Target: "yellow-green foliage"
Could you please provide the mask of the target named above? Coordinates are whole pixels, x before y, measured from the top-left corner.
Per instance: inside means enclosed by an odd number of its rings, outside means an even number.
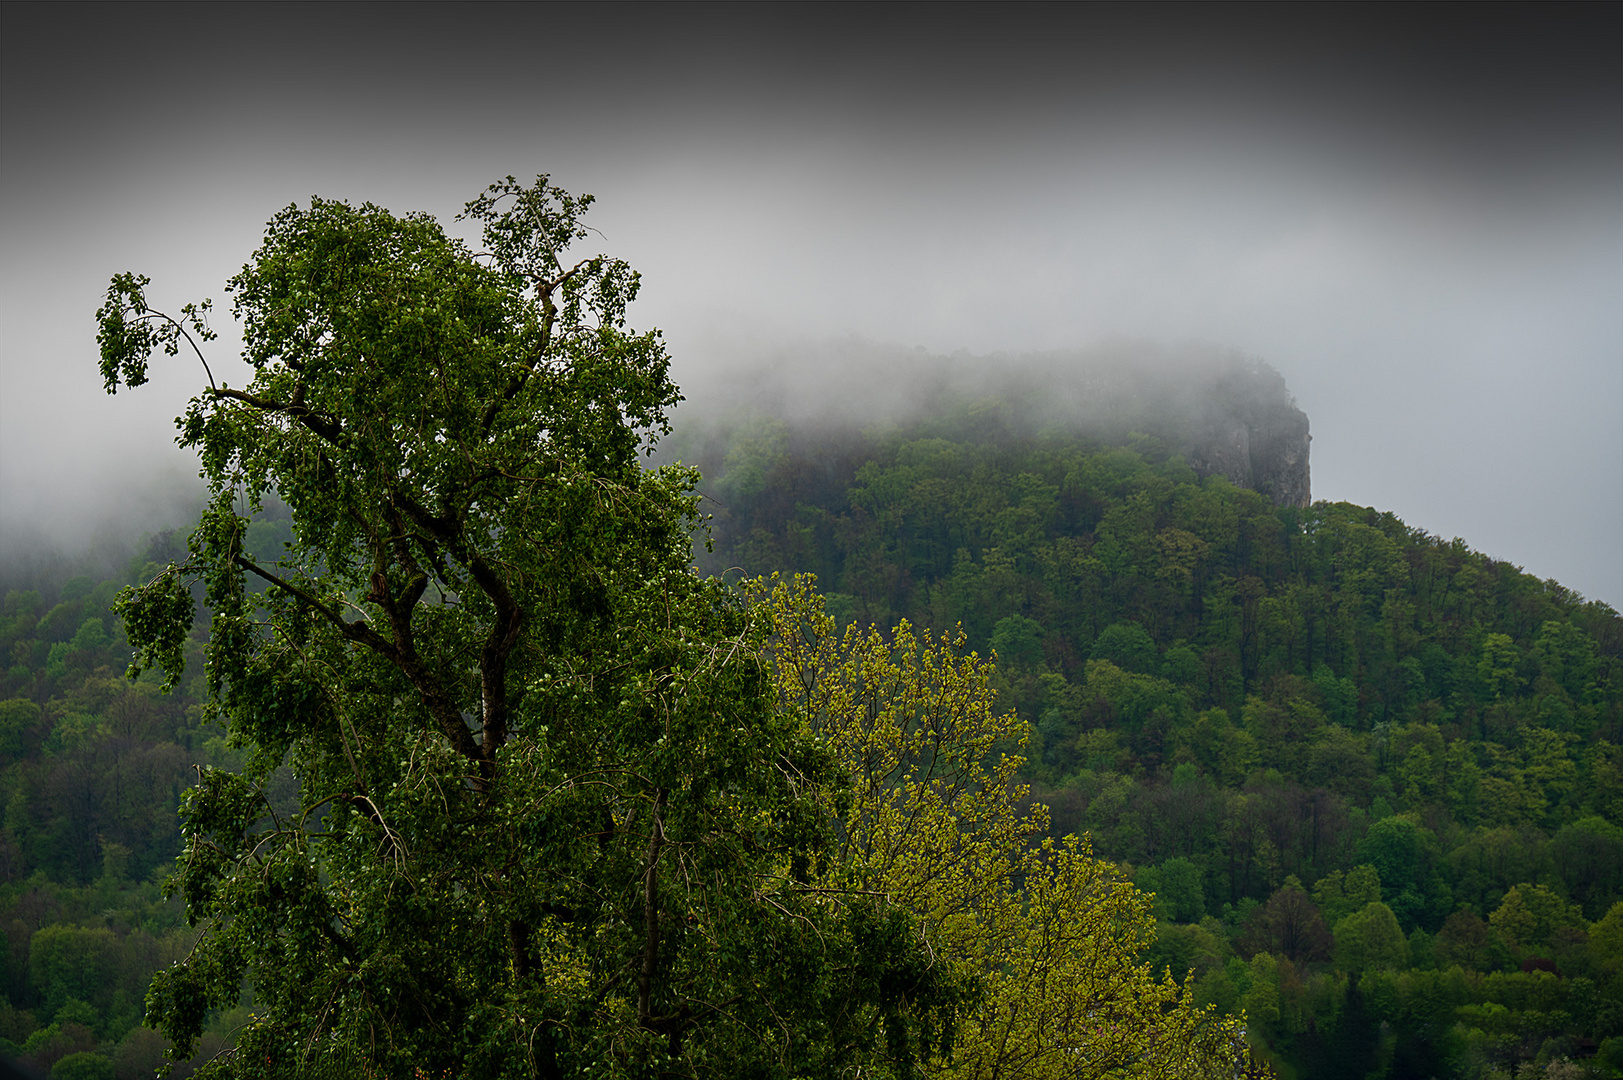
[[[791,582],[755,582],[749,588],[773,618],[773,661],[780,706],[800,716],[835,752],[852,777],[849,791],[825,792],[826,806],[844,826],[841,862],[827,873],[880,893],[914,911],[934,957],[978,978],[982,996],[962,1020],[952,1058],[933,1062],[930,1075],[966,1080],[996,1077],[1231,1077],[1244,1050],[1243,1022],[1194,1005],[1190,986],[1159,978],[1138,958],[1155,934],[1150,898],[1124,881],[1114,866],[1093,857],[1087,838],[1044,839],[1048,815],[1041,805],[1021,810],[1028,788],[1017,782],[1026,725],[1011,713],[998,714],[988,680],[993,666],[965,649],[963,635],[919,638],[905,621],[888,635],[853,625],[840,635],[807,576]]]

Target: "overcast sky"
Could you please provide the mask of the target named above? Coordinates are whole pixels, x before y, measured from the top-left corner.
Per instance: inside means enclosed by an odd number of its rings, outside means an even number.
[[[1171,343],[1204,340],[1261,357],[1282,372],[1313,425],[1313,495],[1371,505],[1623,608],[1623,6],[1294,6],[870,7],[89,6],[2,7],[0,173],[0,543],[17,553],[44,535],[80,545],[111,519],[138,533],[178,514],[173,481],[195,471],[170,445],[172,419],[201,381],[194,364],[162,360],[153,385],[107,399],[96,371],[93,314],[112,272],[146,272],[160,306],[222,293],[275,209],[316,194],[450,216],[494,178],[548,172],[559,185],[600,197],[588,219],[645,277],[634,323],[664,329],[680,378],[697,388],[717,365],[850,335],[944,353],[1068,349],[1121,334]]]

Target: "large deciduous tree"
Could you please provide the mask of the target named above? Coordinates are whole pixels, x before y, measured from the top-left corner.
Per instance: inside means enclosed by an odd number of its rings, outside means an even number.
[[[252,377],[242,390],[215,376],[184,412],[178,442],[199,452],[211,498],[189,543],[190,558],[119,600],[138,673],[156,664],[178,680],[198,582],[211,617],[204,669],[211,712],[253,754],[243,774],[205,770],[183,804],[185,850],[171,883],[204,933],[192,955],[154,980],[147,1013],[186,1057],[211,1007],[231,1005],[250,984],[255,1017],[214,1070],[242,1077],[342,1069],[355,1075],[509,1076],[898,1075],[945,1045],[967,984],[933,960],[907,909],[858,892],[837,898],[808,883],[831,838],[823,799],[841,786],[835,757],[773,701],[760,621],[690,567],[694,474],[642,464],[677,396],[660,338],[624,324],[639,279],[625,263],[601,256],[572,260],[590,197],[571,197],[542,179],[527,188],[508,178],[466,206],[484,236],[476,253],[428,216],[320,200],[277,213],[253,257],[229,283]],[[207,302],[166,316],[148,304],[146,277],[115,276],[98,320],[106,389],[142,384],[153,352],[202,351],[210,339]],[[281,551],[249,549],[248,524],[272,494],[291,509],[292,539]],[[299,812],[277,816],[264,796],[265,778],[284,762],[298,775]]]

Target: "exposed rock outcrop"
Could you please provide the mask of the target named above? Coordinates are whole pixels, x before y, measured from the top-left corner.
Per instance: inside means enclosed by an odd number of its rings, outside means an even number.
[[[1278,505],[1305,507],[1311,502],[1309,420],[1285,391],[1282,378],[1264,365],[1259,365],[1240,392],[1227,385],[1212,388],[1213,411],[1198,417],[1199,431],[1177,440],[1178,449],[1195,470],[1203,475],[1221,475],[1235,485],[1250,488],[1270,497]]]

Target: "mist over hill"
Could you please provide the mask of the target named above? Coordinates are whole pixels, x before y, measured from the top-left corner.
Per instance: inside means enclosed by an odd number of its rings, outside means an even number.
[[[54,589],[78,575],[112,576],[146,548],[154,535],[179,530],[182,538],[195,523],[207,492],[195,474],[174,468],[146,478],[131,477],[129,486],[100,504],[73,503],[65,496],[55,507],[44,493],[32,501],[0,506],[0,596],[13,589]]]
[[[711,367],[675,414],[676,434],[660,447],[659,460],[679,459],[700,466],[722,546],[739,523],[726,505],[731,494],[755,494],[773,468],[798,475],[816,471],[831,485],[850,478],[865,459],[906,433],[1019,445],[1058,437],[1094,446],[1129,446],[1147,440],[1182,459],[1199,476],[1221,476],[1237,487],[1258,491],[1278,506],[1305,507],[1311,503],[1309,421],[1277,371],[1261,359],[1201,342],[1173,346],[1138,340],[1116,340],[1080,349],[1027,353],[933,355],[924,350],[849,338],[777,351],[753,362]]]
[[[996,655],[995,689],[1026,731],[1021,774],[1058,836],[1081,831],[1152,899],[1160,923],[1144,962],[1192,975],[1191,993],[1225,1013],[1244,1008],[1256,1052],[1300,1075],[1355,1080],[1375,1075],[1497,1080],[1507,1069],[1580,1051],[1623,1064],[1623,972],[1615,963],[1623,919],[1623,620],[1609,607],[1369,507],[1310,499],[1308,422],[1279,373],[1262,361],[1210,346],[1120,341],[1067,352],[948,356],[851,339],[770,350],[692,378],[657,459],[698,464],[715,547],[694,551],[701,570],[722,575],[815,572],[829,612],[848,626],[959,628],[966,648]],[[187,642],[188,675],[174,695],[121,678],[130,650],[108,604],[120,588],[185,555],[186,512],[175,502],[169,532],[80,533],[77,547],[9,550],[0,571],[0,920],[14,961],[0,968],[0,1054],[45,1066],[76,1052],[116,1061],[121,1075],[151,1074],[163,1044],[141,1025],[140,999],[151,972],[185,953],[193,934],[159,886],[180,847],[175,807],[197,764],[240,770],[244,755],[205,720],[201,618]],[[68,945],[92,950],[107,978],[30,974]],[[246,532],[248,551],[274,550],[286,536],[286,508],[272,502]],[[246,1009],[210,1021],[198,1063],[228,1044]],[[297,785],[284,768],[272,794],[291,807]]]

